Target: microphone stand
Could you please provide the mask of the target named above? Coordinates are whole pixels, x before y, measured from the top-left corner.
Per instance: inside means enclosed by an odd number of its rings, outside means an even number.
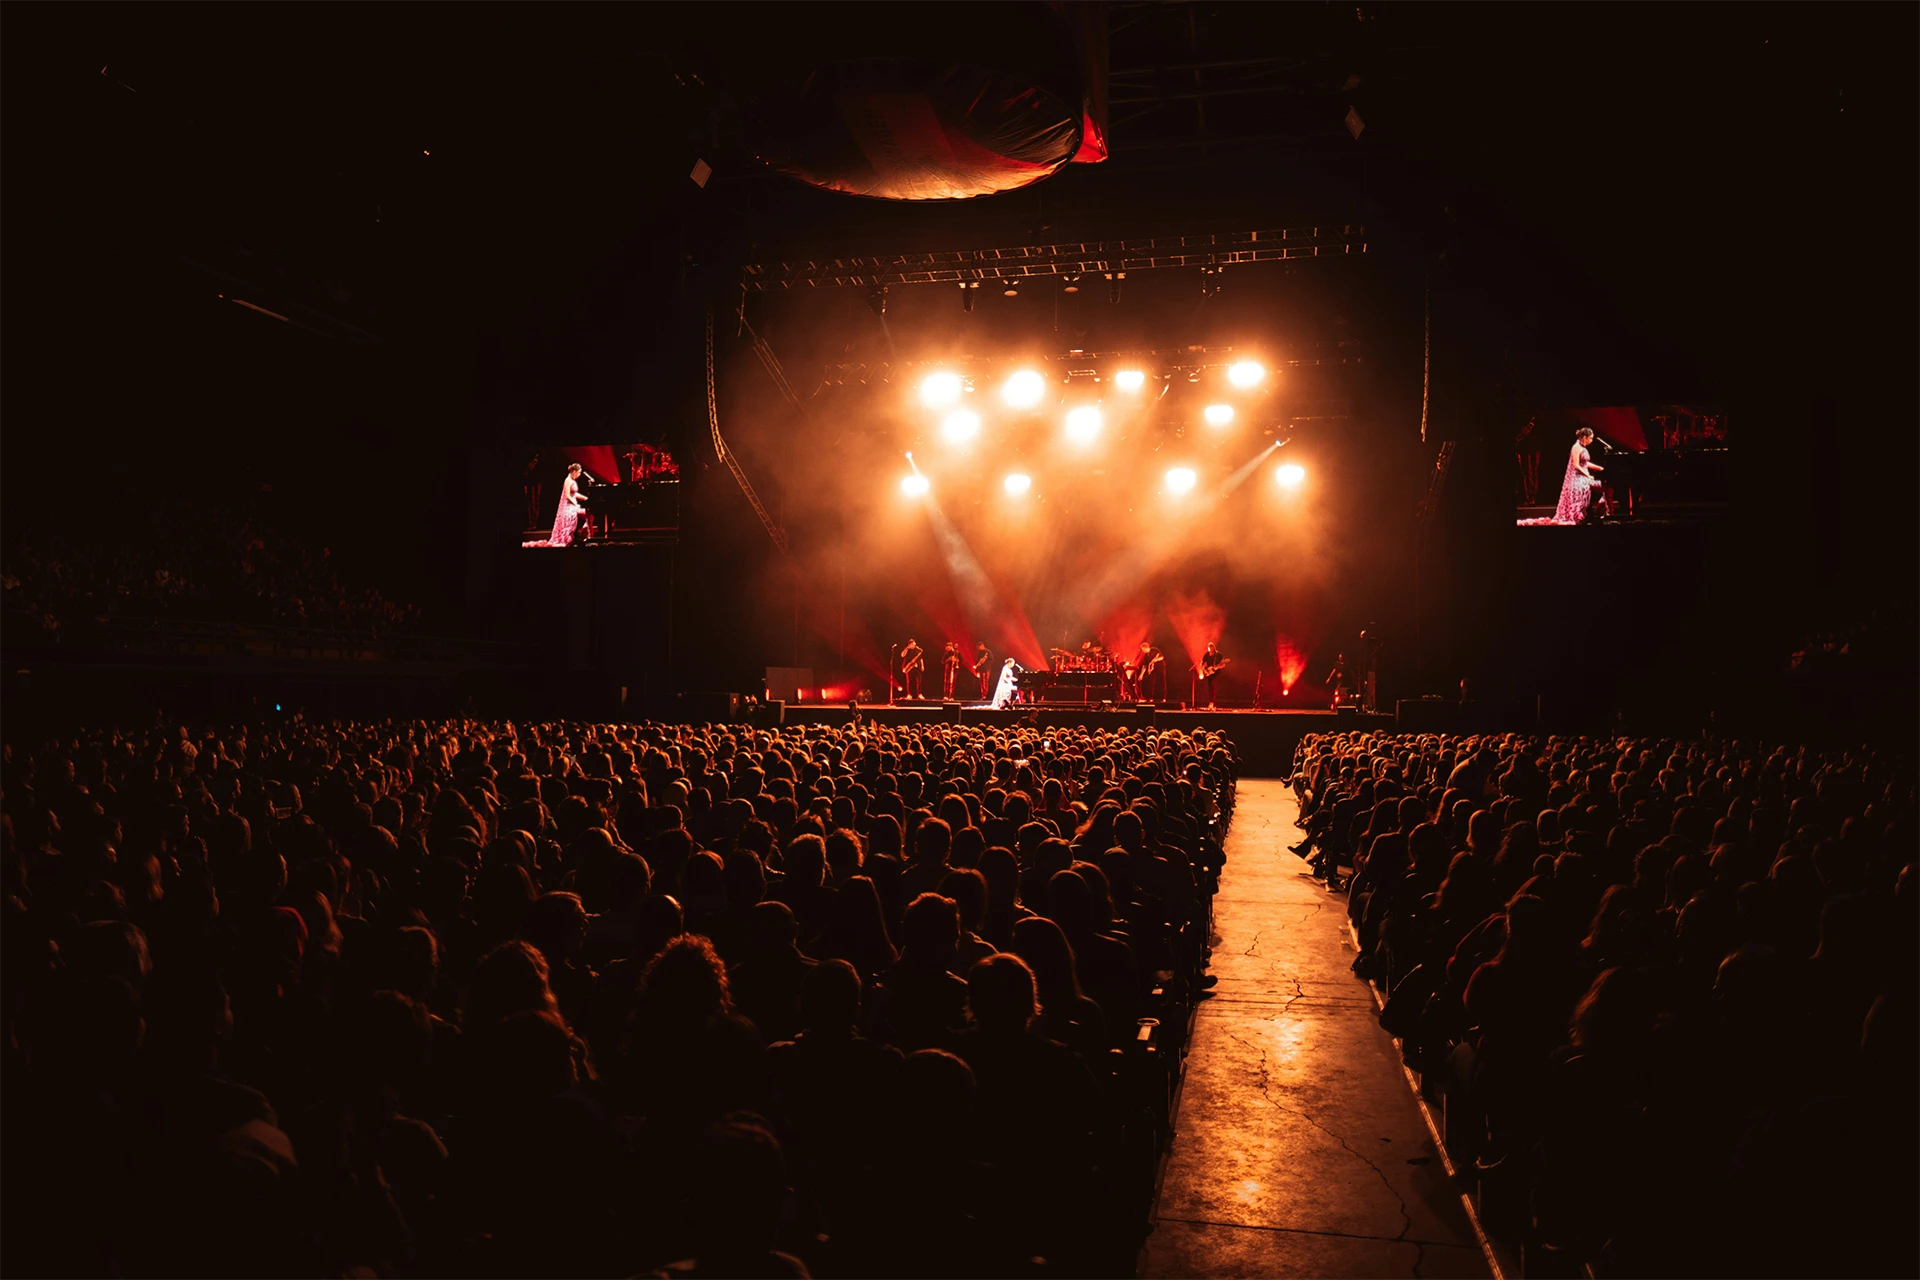
[[[899,647],[896,643],[890,647],[889,674],[889,706],[895,705],[896,697],[895,670],[896,664],[895,659]]]

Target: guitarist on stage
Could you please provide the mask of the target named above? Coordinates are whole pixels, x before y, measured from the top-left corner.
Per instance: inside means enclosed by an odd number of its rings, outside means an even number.
[[[1142,642],[1136,661],[1137,697],[1142,701],[1164,700],[1166,683],[1164,654],[1152,642],[1150,638]],[[1158,699],[1153,696],[1157,687]]]
[[[1207,691],[1207,704],[1209,708],[1215,707],[1215,694],[1216,682],[1219,672],[1230,663],[1231,659],[1221,655],[1216,643],[1209,642],[1200,660],[1198,667],[1198,674]]]

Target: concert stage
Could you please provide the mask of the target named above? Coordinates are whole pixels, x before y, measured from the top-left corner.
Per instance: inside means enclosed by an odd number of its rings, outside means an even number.
[[[1221,732],[1234,746],[1246,774],[1281,777],[1290,771],[1293,749],[1305,734],[1341,730],[1391,730],[1395,724],[1394,716],[1315,710],[1193,709],[1151,706],[1110,710],[1046,704],[1000,709],[979,704],[931,703],[859,705],[859,715],[875,723],[894,726],[949,724],[1008,727],[1033,723],[1043,730],[1051,727],[1176,729],[1188,733],[1201,729]],[[846,705],[790,704],[784,708],[783,724],[847,725],[853,713]]]

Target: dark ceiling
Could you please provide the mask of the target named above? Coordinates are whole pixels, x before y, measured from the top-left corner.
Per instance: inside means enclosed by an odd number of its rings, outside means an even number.
[[[1912,6],[1114,4],[1108,6],[1112,158],[1003,196],[935,206],[852,200],[772,176],[750,156],[744,130],[765,68],[852,35],[873,11],[861,5],[413,6],[10,5],[4,13],[8,505],[25,475],[91,441],[95,468],[198,467],[211,458],[292,459],[332,486],[384,465],[416,467],[489,423],[568,422],[587,430],[622,418],[693,338],[687,296],[728,295],[739,263],[805,255],[985,247],[1084,237],[1241,230],[1334,219],[1366,222],[1376,263],[1404,300],[1442,292],[1454,347],[1513,370],[1542,403],[1712,400],[1744,413],[1756,443],[1845,494],[1820,519],[1912,510],[1916,11]],[[932,4],[916,8],[928,51],[996,7]],[[704,190],[686,176],[697,158],[715,169]]]

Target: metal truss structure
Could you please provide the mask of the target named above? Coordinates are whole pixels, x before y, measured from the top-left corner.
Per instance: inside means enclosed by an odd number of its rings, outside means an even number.
[[[750,291],[929,283],[963,283],[1071,275],[1117,279],[1129,272],[1186,267],[1214,267],[1367,253],[1366,228],[1357,223],[1215,234],[1098,241],[744,265],[741,287]]]

